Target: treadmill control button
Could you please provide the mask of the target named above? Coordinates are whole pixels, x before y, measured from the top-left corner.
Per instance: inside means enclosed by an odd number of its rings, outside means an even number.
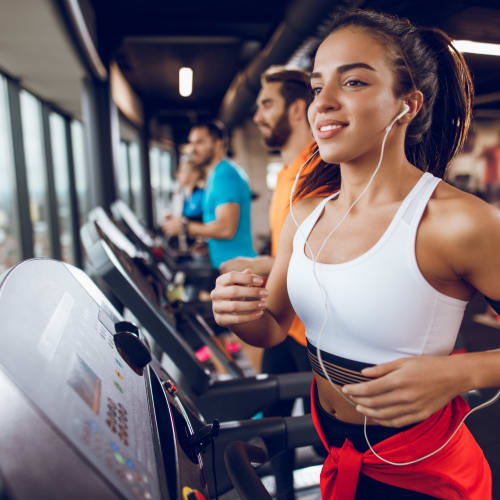
[[[143,370],[152,360],[150,351],[146,344],[141,340],[138,327],[130,322],[124,321],[120,321],[115,324],[115,334],[113,337],[114,343],[123,360],[139,375],[143,376]]]
[[[172,396],[176,394],[177,388],[175,384],[170,380],[170,379],[162,383],[164,387],[171,396],[172,394]]]
[[[182,496],[183,500],[205,500],[205,496],[199,491],[198,490],[194,490],[188,487],[184,487],[182,491]]]

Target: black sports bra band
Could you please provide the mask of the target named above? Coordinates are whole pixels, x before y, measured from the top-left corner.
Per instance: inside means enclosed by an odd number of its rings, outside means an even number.
[[[360,374],[363,368],[374,366],[374,365],[344,358],[322,351],[321,355],[323,363],[328,374],[332,381],[340,386],[351,383],[357,383],[367,381],[371,379]],[[313,371],[322,377],[326,378],[318,359],[316,349],[308,340],[307,344],[309,360]]]

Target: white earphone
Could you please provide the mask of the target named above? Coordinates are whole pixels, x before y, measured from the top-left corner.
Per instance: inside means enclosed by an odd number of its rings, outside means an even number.
[[[403,116],[410,111],[410,108],[408,104],[406,102],[403,107],[403,109],[394,119],[391,123],[391,124],[387,126],[385,130],[388,131],[391,129],[394,124],[398,120]]]

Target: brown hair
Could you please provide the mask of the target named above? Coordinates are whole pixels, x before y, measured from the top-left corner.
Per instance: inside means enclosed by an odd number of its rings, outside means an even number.
[[[310,88],[310,77],[308,72],[300,69],[294,69],[283,66],[271,66],[261,77],[262,86],[266,83],[272,83],[277,82],[281,83],[280,93],[284,99],[286,108],[298,99],[303,99],[308,107],[313,98]]]
[[[342,28],[352,26],[364,28],[388,47],[395,75],[395,84],[394,93],[397,98],[403,96],[414,90],[419,90],[424,96],[422,107],[419,112],[408,126],[405,139],[405,153],[408,160],[422,170],[430,172],[439,177],[443,177],[449,164],[464,144],[471,121],[472,111],[473,85],[470,73],[464,58],[453,45],[451,39],[441,30],[434,28],[426,28],[413,26],[408,19],[402,19],[392,15],[366,10],[356,10],[348,12],[335,22],[332,32]],[[302,196],[324,185],[326,192],[332,192],[340,187],[340,170],[338,165],[333,165],[322,162],[304,180],[295,196]]]

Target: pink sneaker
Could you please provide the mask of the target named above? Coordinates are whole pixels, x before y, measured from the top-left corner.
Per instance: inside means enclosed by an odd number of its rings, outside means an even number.
[[[203,346],[198,350],[196,352],[196,356],[199,361],[203,363],[207,361],[211,358],[212,354],[210,350],[207,346]]]
[[[240,344],[234,341],[227,341],[225,344],[226,347],[228,351],[232,354],[240,351],[241,349],[241,348]]]

